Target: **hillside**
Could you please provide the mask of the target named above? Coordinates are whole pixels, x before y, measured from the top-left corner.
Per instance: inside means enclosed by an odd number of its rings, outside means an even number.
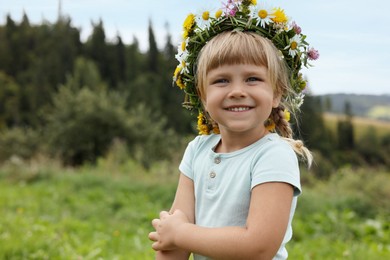
[[[352,120],[354,127],[354,132],[356,140],[360,140],[365,134],[366,136],[368,132],[375,132],[376,135],[381,138],[384,137],[390,133],[390,121],[382,120],[375,119],[367,117],[354,116]],[[343,116],[339,114],[324,113],[324,118],[327,126],[332,132],[337,133],[337,122],[343,119]]]
[[[344,114],[345,109],[345,105],[348,101],[351,107],[351,111],[354,116],[377,119],[386,121],[390,121],[390,95],[368,95],[346,94],[328,94],[326,95],[321,95],[319,96],[324,107],[324,111],[334,114]]]

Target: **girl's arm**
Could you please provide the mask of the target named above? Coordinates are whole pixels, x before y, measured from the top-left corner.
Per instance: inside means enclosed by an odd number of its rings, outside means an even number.
[[[182,174],[180,174],[179,182],[178,185],[174,201],[170,211],[172,214],[176,210],[181,210],[190,223],[194,223],[195,219],[195,211],[194,206],[195,208],[194,188],[193,181],[189,178]],[[175,249],[177,250],[159,251],[156,252],[156,260],[172,259],[173,260],[188,259],[190,254],[190,253],[184,250],[180,249]]]
[[[175,211],[172,215],[166,212],[161,212],[161,219],[156,221],[157,232],[151,235],[156,237],[153,247],[156,250],[173,247],[177,247],[216,259],[271,259],[276,253],[281,245],[287,228],[293,195],[293,188],[290,184],[279,182],[271,182],[258,185],[252,189],[250,207],[246,227],[234,227],[212,228],[199,227],[188,222],[186,215],[179,211]]]

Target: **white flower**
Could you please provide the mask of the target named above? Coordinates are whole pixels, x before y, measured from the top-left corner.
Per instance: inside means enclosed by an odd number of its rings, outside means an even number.
[[[205,10],[201,12],[200,11],[200,15],[197,15],[196,18],[196,23],[201,30],[209,29],[211,21],[210,20],[210,11]]]
[[[178,51],[175,57],[179,62],[182,66],[183,68],[181,71],[181,73],[186,72],[188,72],[187,63],[187,61],[186,63],[189,54],[188,49],[187,51],[186,47],[188,44],[189,38],[188,38],[178,46]]]
[[[303,103],[304,101],[305,94],[303,93],[301,93],[299,94],[295,97],[293,101],[296,108],[299,109]]]
[[[299,51],[299,49],[302,45],[302,39],[301,35],[295,35],[294,37],[289,40],[289,45],[284,49],[289,49],[289,54],[291,57],[295,57],[295,56]]]
[[[267,6],[263,3],[261,3],[258,8],[255,8],[251,11],[253,12],[252,16],[256,18],[257,22],[256,25],[257,27],[260,23],[260,26],[264,28],[266,24],[268,24],[273,21],[270,19],[274,18],[273,12],[272,8],[271,8]]]

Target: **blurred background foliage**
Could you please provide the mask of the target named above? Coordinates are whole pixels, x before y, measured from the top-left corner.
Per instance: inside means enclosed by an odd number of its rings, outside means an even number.
[[[106,39],[103,22],[92,23],[93,29],[91,34],[85,42],[80,41],[80,30],[72,26],[70,17],[60,16],[54,24],[44,22],[39,25],[31,25],[28,18],[26,14],[18,24],[8,15],[5,25],[0,26],[0,137],[0,161],[5,161],[14,155],[27,160],[40,153],[60,160],[66,165],[81,165],[85,163],[93,163],[106,153],[113,141],[118,139],[127,144],[129,155],[143,163],[147,168],[152,162],[171,158],[182,143],[179,139],[196,134],[194,116],[180,107],[184,97],[177,87],[172,86],[172,74],[176,65],[175,54],[176,48],[171,41],[171,35],[167,32],[164,49],[158,48],[151,23],[148,29],[149,35],[149,49],[144,52],[139,51],[137,38],[130,44],[124,44],[119,35],[113,43]],[[313,171],[318,177],[325,178],[329,177],[332,171],[344,165],[365,165],[389,167],[390,125],[379,128],[373,123],[367,129],[355,123],[352,108],[357,106],[345,99],[341,102],[335,98],[315,96],[308,93],[298,122],[293,122],[297,138],[303,139],[316,154],[317,165],[322,167],[313,166]],[[337,112],[338,118],[331,117],[329,112]],[[386,106],[381,103],[378,109]],[[334,105],[331,100],[337,101]],[[342,102],[344,109],[340,108]]]
[[[172,74],[177,63],[174,57],[176,49],[168,32],[162,49],[158,49],[152,26],[149,26],[149,50],[141,52],[136,38],[131,44],[124,44],[119,35],[114,42],[106,39],[102,20],[92,24],[93,32],[85,42],[80,41],[80,30],[72,26],[70,18],[60,16],[55,23],[31,24],[26,14],[19,23],[9,16],[0,28],[0,213],[0,259],[154,259],[147,236],[150,229],[150,220],[158,215],[159,210],[169,208],[174,195],[177,177],[177,167],[187,143],[197,134],[195,129],[196,117],[181,107],[183,96],[180,90],[172,85]],[[314,153],[315,163],[309,171],[302,167],[303,194],[300,200],[294,223],[294,240],[288,245],[292,259],[390,259],[390,192],[390,135],[389,96],[379,97],[348,95],[332,95],[316,96],[308,92],[298,121],[292,122],[296,138],[301,138]]]

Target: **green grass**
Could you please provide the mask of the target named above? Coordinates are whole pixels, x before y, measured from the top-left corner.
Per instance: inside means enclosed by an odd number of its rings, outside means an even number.
[[[0,259],[155,259],[147,235],[151,230],[150,222],[160,210],[169,208],[174,195],[176,180],[174,170],[176,165],[164,164],[156,166],[147,172],[131,161],[120,166],[103,162],[97,167],[84,167],[77,170],[63,168],[44,163],[31,164],[15,163],[0,167]],[[312,178],[309,173],[303,173],[304,194],[300,198],[294,223],[294,240],[287,245],[291,259],[390,259],[390,173],[381,171],[343,169],[333,175],[329,181],[321,182]]]
[[[9,177],[0,180],[0,259],[152,259],[153,255],[147,235],[151,229],[150,220],[157,216],[159,210],[168,207],[173,198],[175,187],[174,182],[169,183],[143,178],[134,178],[130,176],[114,176],[97,172],[95,175],[92,169],[88,172],[77,172],[69,171],[47,173],[41,172],[19,176],[17,180],[12,179],[10,175],[2,172]]]

